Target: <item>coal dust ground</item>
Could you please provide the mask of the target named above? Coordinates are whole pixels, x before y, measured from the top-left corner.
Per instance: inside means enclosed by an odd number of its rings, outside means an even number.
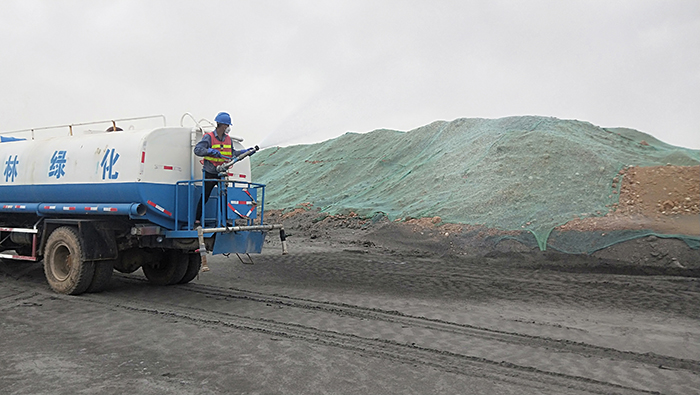
[[[454,247],[459,241],[448,227],[380,221],[374,223],[354,217],[325,217],[310,209],[291,212],[270,214],[270,222],[283,222],[288,231],[289,255],[281,255],[280,239],[270,234],[263,255],[253,255],[254,265],[242,264],[235,256],[210,258],[211,270],[189,284],[164,287],[150,285],[140,272],[115,275],[104,293],[69,296],[52,293],[45,281],[41,263],[0,262],[0,394],[575,394],[697,394],[700,385],[700,282],[694,269],[626,261],[617,258],[535,251],[507,243],[486,253],[475,255],[468,245]],[[665,248],[673,254],[680,240],[642,239],[617,246],[653,253]]]

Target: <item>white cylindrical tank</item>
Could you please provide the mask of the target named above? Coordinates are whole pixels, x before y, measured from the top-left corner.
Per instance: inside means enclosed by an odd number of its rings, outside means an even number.
[[[174,193],[172,189],[177,182],[189,180],[192,172],[194,179],[202,179],[201,158],[194,156],[190,128],[163,128],[109,132],[90,132],[78,135],[31,139],[0,143],[0,157],[3,173],[0,179],[0,202],[32,202],[138,203],[156,202],[161,208],[174,209]],[[229,180],[251,182],[250,162],[246,158],[229,170]],[[244,149],[239,139],[232,139],[236,150]],[[201,132],[196,137],[196,141],[201,140]]]

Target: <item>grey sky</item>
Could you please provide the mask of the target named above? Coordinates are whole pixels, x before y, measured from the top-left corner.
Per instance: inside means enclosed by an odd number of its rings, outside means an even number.
[[[527,1],[371,1],[359,0],[337,1],[122,1],[0,0],[0,131],[164,113],[170,124],[177,124],[184,111],[209,120],[219,111],[229,111],[234,119],[233,132],[252,144],[264,141],[287,144],[325,140],[349,131],[365,132],[380,128],[409,130],[434,121],[468,117],[495,118],[514,115],[540,115],[587,121],[602,126],[635,128],[674,145],[700,149],[700,1]]]

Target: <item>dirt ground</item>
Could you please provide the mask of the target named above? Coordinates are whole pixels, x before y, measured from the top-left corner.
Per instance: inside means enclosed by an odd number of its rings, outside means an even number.
[[[0,394],[566,394],[700,394],[700,255],[680,240],[647,237],[622,243],[590,255],[569,255],[552,251],[543,252],[511,240],[488,248],[469,226],[441,223],[439,218],[412,219],[400,222],[345,216],[329,216],[305,204],[294,210],[268,212],[266,222],[285,224],[290,253],[282,256],[280,238],[270,233],[263,254],[252,256],[254,264],[242,264],[236,256],[215,256],[208,261],[211,270],[189,284],[163,287],[149,285],[140,270],[132,274],[115,274],[105,292],[74,297],[53,293],[46,284],[41,263],[0,262]],[[567,224],[563,229],[608,229],[637,226],[640,216],[656,225],[678,229],[698,216],[698,168],[693,168],[687,185],[674,182],[668,190],[666,168],[644,169],[629,168],[620,182],[621,204],[604,217]],[[667,188],[665,196],[648,192],[649,182]]]
[[[638,167],[627,167],[620,171],[618,177],[614,178],[611,186],[613,194],[619,193],[619,203],[612,205],[610,212],[603,217],[591,218],[572,221],[558,229],[565,230],[603,230],[626,229],[651,229],[664,233],[700,236],[700,166],[670,166]]]

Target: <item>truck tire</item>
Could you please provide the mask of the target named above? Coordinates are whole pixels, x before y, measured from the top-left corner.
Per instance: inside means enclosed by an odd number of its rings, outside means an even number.
[[[200,271],[201,267],[201,257],[199,253],[192,254],[188,254],[188,266],[184,276],[177,284],[185,284],[191,281],[197,276]]]
[[[76,229],[72,227],[65,226],[55,229],[48,237],[44,251],[44,269],[47,280],[52,289],[58,293],[76,295],[83,293],[91,284],[94,274],[94,262],[84,260],[83,247]]]
[[[143,273],[150,282],[157,285],[168,285],[177,284],[184,276],[188,268],[189,262],[188,255],[178,250],[167,250],[158,261],[147,263],[142,266]]]
[[[109,285],[114,269],[114,260],[107,260],[105,261],[98,261],[94,262],[95,269],[94,270],[94,274],[90,285],[86,290],[87,293],[96,293],[101,292]]]
[[[114,269],[122,273],[130,274],[134,272],[149,261],[156,259],[160,259],[160,254],[154,254],[139,248],[130,248],[119,253],[119,257],[114,262]]]

